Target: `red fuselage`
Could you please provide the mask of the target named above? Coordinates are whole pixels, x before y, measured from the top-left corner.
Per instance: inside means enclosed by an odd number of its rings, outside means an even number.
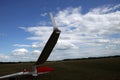
[[[54,71],[54,69],[50,67],[40,66],[39,66],[35,69],[37,69],[37,73],[46,72],[50,72]]]

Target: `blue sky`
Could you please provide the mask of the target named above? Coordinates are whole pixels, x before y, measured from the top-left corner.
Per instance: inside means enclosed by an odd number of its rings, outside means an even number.
[[[118,0],[97,0],[93,1],[89,0],[0,0],[0,56],[1,60],[0,61],[27,61],[36,60],[45,44],[46,41],[50,35],[52,31],[52,27],[50,19],[48,14],[49,12],[53,12],[56,21],[59,27],[62,31],[61,37],[49,59],[50,60],[58,60],[68,58],[81,58],[86,57],[103,56],[120,55],[119,51],[120,47],[120,1]],[[27,56],[29,57],[24,57]]]

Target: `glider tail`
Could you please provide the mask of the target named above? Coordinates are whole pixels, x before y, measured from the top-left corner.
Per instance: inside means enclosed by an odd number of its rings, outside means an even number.
[[[50,16],[52,23],[54,29],[52,30],[59,30],[60,31],[57,26],[52,13],[50,11],[49,15],[50,13]]]
[[[52,13],[50,13],[51,20],[53,25],[53,31],[45,46],[42,51],[41,54],[38,59],[35,65],[39,65],[44,63],[48,58],[56,44],[58,40],[59,36],[61,32],[57,27],[54,19]]]

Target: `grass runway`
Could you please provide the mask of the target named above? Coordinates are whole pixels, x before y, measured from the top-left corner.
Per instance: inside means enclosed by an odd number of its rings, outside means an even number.
[[[55,71],[47,74],[45,74],[38,76],[38,80],[120,80],[120,57],[116,57],[118,58],[110,58],[94,59],[77,60],[65,61],[48,62],[47,61],[44,65],[43,63],[43,66],[47,66],[52,67],[56,70]],[[31,69],[32,65],[34,64],[32,63],[19,63],[17,64],[0,64],[0,76],[16,72],[18,72],[24,69],[24,68]],[[18,80],[33,80],[33,77],[29,76],[19,76],[15,78]],[[8,80],[6,79],[1,79],[4,80]]]

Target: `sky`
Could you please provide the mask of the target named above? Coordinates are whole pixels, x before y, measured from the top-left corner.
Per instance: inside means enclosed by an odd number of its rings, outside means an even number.
[[[52,12],[54,16],[57,25],[61,31],[62,31],[59,39],[55,47],[48,60],[60,60],[74,58],[79,58],[98,57],[109,56],[120,55],[120,0],[67,0],[0,0],[0,61],[4,62],[19,61],[36,61],[40,54],[45,44],[49,37],[52,32],[52,24],[49,16],[49,12]]]

